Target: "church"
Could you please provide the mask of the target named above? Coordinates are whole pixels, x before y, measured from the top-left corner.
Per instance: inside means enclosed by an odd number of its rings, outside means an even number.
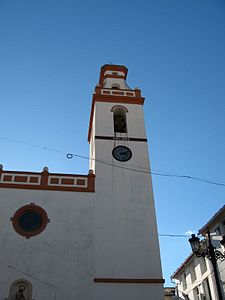
[[[90,114],[88,141],[90,145],[90,166],[88,175],[51,173],[46,166],[42,172],[31,172],[6,170],[0,165],[0,243],[1,247],[0,262],[1,267],[0,284],[0,299],[15,300],[76,300],[160,300],[164,299],[163,283],[156,220],[147,141],[145,129],[143,108],[144,98],[138,88],[133,89],[129,87],[126,81],[128,69],[124,66],[107,64],[101,68],[99,81],[94,90]]]

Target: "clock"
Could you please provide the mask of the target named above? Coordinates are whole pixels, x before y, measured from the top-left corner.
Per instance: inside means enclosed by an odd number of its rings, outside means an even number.
[[[125,162],[131,159],[132,155],[132,153],[130,149],[128,147],[124,146],[118,146],[114,148],[112,152],[113,157],[117,160],[123,162]]]

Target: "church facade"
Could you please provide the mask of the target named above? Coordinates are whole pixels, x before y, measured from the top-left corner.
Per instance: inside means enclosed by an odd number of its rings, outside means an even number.
[[[128,68],[118,65],[105,65],[101,68],[99,82],[96,86],[93,96],[90,117],[88,140],[90,144],[90,169],[88,175],[50,173],[46,167],[40,172],[9,171],[0,166],[0,205],[1,209],[0,228],[0,242],[1,246],[0,263],[1,267],[0,284],[0,299],[53,300],[59,299],[100,300],[144,299],[160,300],[164,298],[163,286],[154,203],[147,141],[144,122],[143,106],[144,100],[139,89],[130,89],[126,82]]]

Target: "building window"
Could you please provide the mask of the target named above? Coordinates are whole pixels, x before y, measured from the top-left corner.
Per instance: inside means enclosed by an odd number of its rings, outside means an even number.
[[[183,290],[186,290],[187,288],[186,274],[185,271],[182,275],[182,282]]]
[[[192,283],[193,282],[196,280],[196,275],[195,266],[193,263],[190,267],[190,271]]]
[[[114,131],[114,133],[127,133],[127,129],[126,114],[126,110],[121,106],[117,106],[119,107],[114,107],[113,112]]]
[[[217,226],[215,229],[215,231],[216,235],[220,235],[221,236],[222,235],[220,227],[221,226]]]
[[[205,258],[200,258],[200,266],[202,276],[207,270],[207,267]]]
[[[195,288],[196,298],[196,300],[201,300],[200,295],[201,297],[200,290],[199,286]]]
[[[16,211],[14,215],[11,219],[14,230],[19,234],[27,238],[40,234],[46,227],[49,220],[47,214],[44,209],[39,206],[34,204],[35,203],[31,203],[31,204],[23,206]]]
[[[194,291],[194,300],[211,300],[211,295],[205,292],[204,281],[203,284],[201,284],[195,288],[194,287],[193,293]]]
[[[215,231],[216,236],[218,237],[222,237],[222,233],[221,228],[220,226],[217,226],[214,231]],[[219,240],[218,239],[214,239],[213,242],[212,241],[214,247],[217,248],[221,248],[221,245]]]
[[[203,282],[203,286],[205,297],[206,300],[212,300],[212,298],[209,282],[207,277]]]

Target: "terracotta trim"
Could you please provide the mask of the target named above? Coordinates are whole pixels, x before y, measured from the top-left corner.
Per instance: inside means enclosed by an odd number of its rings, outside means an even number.
[[[43,171],[41,175],[41,186],[47,186],[48,184],[48,179],[49,175],[48,171]]]
[[[116,90],[112,90],[112,96],[115,95],[124,96],[124,92],[122,91]]]
[[[122,97],[141,98],[141,96],[138,96],[136,92],[136,90],[127,92],[129,91],[127,91],[122,89],[115,90],[113,89],[107,90],[109,89],[102,88],[101,90],[97,89],[97,92],[96,89],[94,95],[108,96],[115,97],[113,96]]]
[[[13,175],[15,174],[18,175],[16,174],[21,175],[19,174],[24,175],[40,175],[41,173],[42,172],[37,172],[23,171],[14,171],[2,170],[1,173],[9,173]]]
[[[3,180],[6,182],[11,182],[12,178],[12,176],[10,175],[3,175]]]
[[[104,80],[106,78],[114,78],[121,79],[125,79],[125,73],[124,75],[110,74],[105,74],[104,76]]]
[[[15,175],[13,174],[20,175],[18,174],[33,175],[40,175],[44,172],[38,172],[24,171],[18,171],[6,170],[2,170],[0,173],[5,173]],[[53,176],[57,175],[55,176],[65,176],[82,177],[86,177],[89,175],[80,174],[82,175],[78,174],[61,173],[49,173],[47,172],[49,175]],[[45,172],[47,171],[43,171]]]
[[[22,183],[27,182],[28,177],[26,176],[15,176],[15,182],[24,182]]]
[[[128,69],[124,66],[120,65],[116,65],[106,64],[105,65],[101,67],[99,82],[100,85],[103,85],[104,80],[105,76],[104,75],[106,71],[115,71],[115,72],[117,71],[122,72],[124,73],[124,77],[122,77],[126,79],[124,80],[126,80]],[[107,74],[106,75],[107,77]]]
[[[41,233],[46,227],[48,222],[50,222],[50,221],[46,212],[43,208],[39,206],[34,204],[35,203],[29,203],[31,204],[27,205],[21,207],[15,212],[13,217],[11,219],[14,230],[19,234],[27,238],[28,239],[33,236],[35,236]],[[26,231],[21,228],[19,224],[19,219],[22,214],[23,216],[23,213],[27,212],[30,211],[37,212],[40,216],[42,220],[42,222],[41,226],[37,229],[33,231]]]
[[[114,110],[115,109],[124,109],[128,114],[128,110],[125,106],[119,105],[114,105],[111,109],[112,113]]]
[[[133,92],[132,94],[132,96],[134,92],[135,94],[135,90],[129,89],[118,89],[127,93],[128,92]],[[96,88],[99,88],[101,90],[110,90],[108,91],[114,90],[112,88],[102,87],[96,86]]]
[[[133,96],[133,93],[131,92],[126,92],[126,95],[129,96]]]
[[[65,180],[63,177],[61,181],[63,185],[74,185],[74,179],[65,178]]]
[[[153,279],[147,278],[141,278],[143,279],[137,278],[94,278],[94,282],[97,283],[121,283],[144,284],[162,284],[166,281],[163,279],[159,279],[151,278]]]
[[[105,102],[121,104],[128,104],[143,105],[144,103],[145,98],[143,97],[138,98],[136,97],[120,96],[122,97],[108,95],[94,94],[92,100],[91,111],[89,124],[88,137],[88,141],[90,144],[91,132],[92,132],[93,120],[95,104],[97,102]]]
[[[95,174],[81,175],[68,174],[54,173],[49,173],[45,171],[41,173],[13,171],[2,171],[1,173],[0,188],[9,188],[39,190],[49,190],[62,191],[85,192],[95,192]],[[61,183],[53,185],[51,181],[49,183],[49,177],[53,177],[53,179],[61,178]],[[76,179],[82,180],[82,178],[87,179],[87,185],[80,184]],[[32,178],[33,178],[34,173],[40,181],[34,182]],[[68,179],[74,180],[74,186],[69,185]],[[5,177],[11,180],[3,181]],[[20,174],[27,175],[25,176],[16,176]],[[65,182],[63,184],[63,178]],[[18,177],[20,177],[19,179],[18,181]],[[14,180],[13,178],[14,175]]]
[[[116,94],[112,95],[96,94],[94,94],[93,97],[93,102],[104,102],[115,103],[122,104],[120,103],[126,104],[130,104],[143,105],[144,103],[145,98],[143,97],[130,96],[126,96],[120,95],[122,96],[116,96]]]
[[[110,91],[106,90],[101,91],[103,92],[101,93],[106,94],[110,95]]]

